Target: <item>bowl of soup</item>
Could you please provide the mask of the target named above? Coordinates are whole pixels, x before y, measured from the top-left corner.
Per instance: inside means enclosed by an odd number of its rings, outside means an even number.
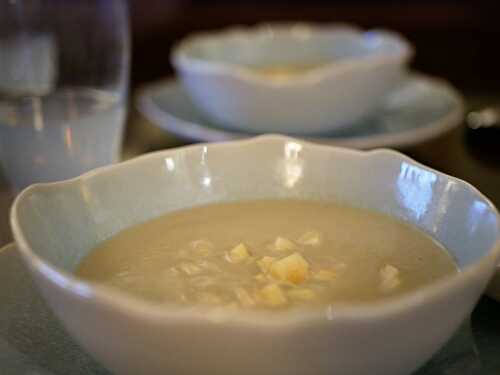
[[[386,30],[372,30],[364,31],[349,25],[323,24],[272,24],[249,27],[236,27],[217,31],[194,33],[181,40],[171,53],[171,60],[179,77],[193,101],[212,121],[225,128],[250,132],[273,132],[293,134],[317,134],[351,125],[379,107],[385,95],[398,84],[405,75],[406,65],[413,53],[410,43],[397,33]]]
[[[98,169],[71,180],[30,186],[17,197],[11,212],[12,229],[19,250],[43,296],[69,332],[92,355],[116,374],[381,374],[409,374],[424,363],[450,338],[472,309],[491,278],[500,254],[500,217],[493,205],[471,185],[426,167],[397,152],[386,150],[364,152],[318,145],[283,136],[263,136],[248,140],[186,147],[156,152],[119,164]]]

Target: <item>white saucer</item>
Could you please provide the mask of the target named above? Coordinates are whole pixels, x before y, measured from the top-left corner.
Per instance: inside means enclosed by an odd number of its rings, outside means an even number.
[[[110,375],[108,371],[101,366],[77,345],[68,335],[42,299],[32,281],[29,273],[17,252],[14,243],[0,249],[0,374],[5,375],[34,374],[43,375]],[[479,375],[481,366],[476,346],[470,326],[467,322],[454,336],[424,367],[417,371],[414,375]]]
[[[400,147],[413,145],[436,137],[459,125],[463,119],[464,107],[462,96],[451,86],[442,80],[412,73],[404,83],[387,97],[382,108],[364,120],[346,128],[319,135],[301,134],[302,137],[319,143],[364,149],[384,147]],[[192,102],[177,79],[168,79],[140,89],[136,97],[136,107],[151,122],[162,129],[185,140],[199,142],[211,142],[224,141],[257,135],[229,130],[208,120]]]

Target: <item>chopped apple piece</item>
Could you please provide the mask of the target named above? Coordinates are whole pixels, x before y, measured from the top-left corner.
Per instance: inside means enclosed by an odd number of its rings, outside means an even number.
[[[330,281],[334,280],[336,276],[334,272],[329,270],[319,270],[313,274],[313,278],[317,280],[324,281]]]
[[[196,275],[202,272],[202,269],[198,266],[194,264],[186,262],[179,264],[179,268],[189,276]]]
[[[313,290],[305,288],[300,288],[302,289],[293,289],[288,291],[288,295],[290,298],[305,301],[312,300],[316,298],[316,294]]]
[[[387,279],[392,278],[399,276],[399,270],[395,267],[389,264],[386,265],[380,269],[380,275],[383,279]]]
[[[310,230],[310,231],[305,232],[297,241],[299,244],[311,246],[319,246],[321,243],[321,236],[319,232],[314,230]]]
[[[246,246],[242,243],[241,243],[236,246],[230,250],[227,257],[230,262],[235,263],[239,263],[245,260],[250,257],[250,255],[248,251]]]
[[[255,306],[256,302],[244,288],[235,288],[235,293],[238,299],[243,307],[251,307]]]
[[[399,286],[401,282],[399,276],[400,272],[397,268],[391,265],[386,265],[379,270],[380,279],[380,283],[379,288],[384,292],[388,292],[394,289]]]
[[[271,266],[276,259],[276,258],[268,256],[265,256],[256,262],[262,272],[263,273],[267,273],[269,270]]]
[[[285,304],[288,301],[280,286],[276,284],[269,284],[261,289],[259,294],[265,303],[272,306],[276,306]]]
[[[271,275],[277,279],[280,280],[296,284],[300,283],[304,281],[308,278],[309,270],[309,264],[299,253],[295,253],[273,263],[272,264],[270,270]]]
[[[296,245],[290,240],[286,238],[279,236],[275,238],[275,241],[270,245],[270,249],[276,251],[283,252],[290,251],[296,249]]]

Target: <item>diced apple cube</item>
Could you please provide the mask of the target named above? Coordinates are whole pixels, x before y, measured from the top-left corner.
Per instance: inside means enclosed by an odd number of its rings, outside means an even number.
[[[395,267],[389,264],[388,264],[383,267],[379,271],[381,278],[386,279],[394,278],[395,277],[399,275],[399,270]]]
[[[258,265],[262,273],[267,273],[269,270],[272,264],[276,259],[275,257],[265,256],[259,260],[257,261],[257,265]]]
[[[242,243],[239,244],[233,248],[232,248],[228,254],[228,260],[233,263],[239,263],[247,259],[250,255],[248,251],[246,246]]]
[[[316,294],[313,290],[305,288],[300,288],[302,289],[293,289],[288,291],[288,296],[293,299],[305,301],[312,300],[316,298]]]
[[[270,245],[271,250],[282,252],[290,251],[296,249],[296,245],[290,240],[286,238],[279,236],[278,235],[272,245]]]
[[[273,263],[272,264],[270,270],[271,275],[277,279],[280,280],[296,284],[300,283],[304,281],[308,278],[309,272],[309,264],[299,253],[295,253]]]
[[[396,288],[400,285],[401,281],[399,276],[400,272],[397,268],[391,265],[386,265],[379,270],[380,279],[380,290],[384,292],[388,292]]]
[[[334,280],[336,276],[334,272],[329,270],[319,270],[313,274],[313,278],[317,280],[324,281],[330,281]]]
[[[311,246],[319,246],[321,243],[321,236],[319,232],[314,230],[310,230],[310,231],[305,232],[297,241],[299,244]]]
[[[269,305],[274,306],[282,305],[287,303],[287,299],[280,286],[276,284],[269,284],[261,289],[259,293],[264,302]]]

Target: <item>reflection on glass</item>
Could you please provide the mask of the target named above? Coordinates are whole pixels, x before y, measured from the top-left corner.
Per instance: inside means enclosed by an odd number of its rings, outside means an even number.
[[[171,157],[166,157],[165,160],[165,164],[167,171],[171,172],[172,171],[175,169],[175,162],[173,158]]]
[[[451,192],[455,185],[454,181],[448,180],[442,192],[440,200],[438,205],[436,209],[435,216],[433,221],[432,232],[437,234],[439,228],[443,228],[442,223],[445,219],[446,214],[448,211],[450,204],[450,200]]]
[[[208,155],[208,148],[209,147],[205,146],[202,148],[201,161],[201,169],[202,167],[201,175],[201,179],[200,181],[202,185],[203,186],[207,188],[211,187],[212,181],[211,174],[207,163]]]
[[[211,185],[211,177],[207,176],[206,176],[202,178],[202,185],[206,187],[210,187]]]
[[[425,170],[417,166],[412,165],[404,161],[401,165],[399,175],[397,180],[398,200],[409,212],[418,221],[426,212],[432,200],[433,186],[438,178],[434,173]]]
[[[475,232],[479,224],[485,219],[485,215],[490,216],[491,215],[490,211],[488,207],[484,202],[476,200],[472,205],[467,218],[467,227],[471,234]]]
[[[73,153],[73,140],[72,129],[69,127],[64,127],[64,134],[65,144],[69,155]]]
[[[284,162],[283,175],[284,185],[288,188],[293,188],[302,177],[303,175],[303,169],[304,161],[300,157],[300,153],[303,147],[301,144],[294,142],[286,142],[284,149],[285,157]]]

